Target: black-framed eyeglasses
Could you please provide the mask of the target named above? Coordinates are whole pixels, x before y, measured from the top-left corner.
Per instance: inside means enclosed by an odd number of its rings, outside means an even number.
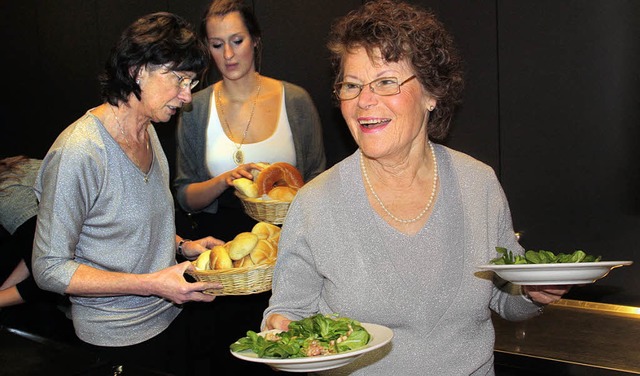
[[[191,91],[199,82],[199,80],[190,78],[185,76],[181,76],[177,73],[175,71],[171,70],[171,74],[172,72],[178,79],[178,85],[181,89],[185,89],[189,88]]]
[[[359,96],[365,86],[369,86],[370,90],[377,95],[386,96],[394,95],[400,93],[400,87],[417,76],[413,75],[400,83],[397,77],[382,77],[365,84],[359,84],[345,81],[334,84],[334,93],[339,100],[344,101],[353,99]]]

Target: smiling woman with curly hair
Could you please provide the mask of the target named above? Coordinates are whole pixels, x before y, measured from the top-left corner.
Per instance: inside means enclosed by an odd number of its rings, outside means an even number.
[[[332,375],[492,375],[494,332],[491,319],[492,310],[505,319],[523,320],[540,314],[542,305],[558,300],[569,289],[562,287],[516,286],[476,274],[476,267],[495,257],[495,246],[502,246],[520,253],[524,251],[514,235],[508,203],[494,172],[490,167],[466,155],[434,142],[445,137],[463,87],[462,70],[451,37],[431,12],[403,2],[383,0],[370,2],[337,21],[328,42],[337,74],[334,92],[344,118],[359,149],[354,153],[303,187],[290,207],[282,230],[270,304],[264,314],[263,328],[286,330],[289,322],[314,315],[336,313],[363,322],[385,325],[395,332],[391,344],[358,357],[352,364],[325,373]]]

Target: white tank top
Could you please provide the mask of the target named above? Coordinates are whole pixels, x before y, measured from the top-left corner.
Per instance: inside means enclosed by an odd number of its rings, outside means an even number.
[[[256,162],[265,162],[269,163],[286,162],[296,166],[296,155],[291,130],[286,111],[284,89],[283,90],[280,112],[276,129],[270,137],[257,143],[243,144],[241,149],[244,154],[245,163]],[[215,103],[215,91],[212,91],[210,107],[210,114],[206,134],[206,165],[211,175],[216,176],[237,167],[233,160],[233,155],[237,148],[235,143],[224,133]],[[250,126],[259,126],[257,123]]]

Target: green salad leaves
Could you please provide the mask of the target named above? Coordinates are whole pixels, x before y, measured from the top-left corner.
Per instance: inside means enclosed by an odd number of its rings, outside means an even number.
[[[526,251],[524,255],[515,255],[510,251],[502,247],[496,247],[496,250],[500,256],[491,260],[489,263],[499,265],[522,264],[537,264],[560,263],[596,262],[601,260],[601,256],[588,255],[583,250],[577,250],[569,254],[561,253],[555,254],[551,251],[541,250],[537,251],[531,250]]]
[[[268,334],[263,336],[253,331],[248,331],[246,337],[241,338],[230,346],[232,351],[237,352],[251,350],[262,358],[296,358],[339,353],[364,347],[370,341],[370,335],[364,327],[357,321],[335,315],[326,315],[319,314],[297,321],[292,321],[289,325],[289,330],[275,334]]]

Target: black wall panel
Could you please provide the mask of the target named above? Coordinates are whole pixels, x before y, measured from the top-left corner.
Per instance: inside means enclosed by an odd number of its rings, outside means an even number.
[[[497,171],[510,201],[516,229],[523,231],[524,247],[563,250],[581,248],[609,259],[634,259],[640,226],[640,176],[637,165],[640,158],[640,92],[639,69],[640,2],[620,0],[505,1],[409,0],[433,9],[452,33],[466,62],[467,84],[464,100],[446,144],[484,161]],[[145,0],[62,0],[58,1],[0,0],[0,32],[5,94],[0,102],[0,157],[21,154],[42,157],[61,130],[100,101],[97,79],[110,48],[123,28],[140,15],[163,10],[179,13],[197,26],[208,0],[169,1]],[[356,149],[331,95],[332,75],[327,58],[326,37],[333,19],[360,5],[363,0],[246,0],[253,5],[264,32],[263,74],[298,84],[308,90],[317,105],[323,122],[326,149],[330,166]],[[633,266],[618,270],[594,285],[573,289],[579,297],[593,300],[640,305],[640,275]],[[175,122],[155,125],[172,166],[175,158]]]
[[[600,254],[606,260],[632,260],[636,258],[640,223],[638,169],[640,145],[640,80],[638,70],[640,63],[639,25],[640,3],[632,1],[548,1],[524,2],[500,1],[498,9],[499,21],[499,59],[502,181],[510,201],[516,229],[523,232],[522,244],[529,248],[568,251],[582,249],[588,253]],[[595,284],[574,289],[572,294],[589,299],[640,305],[640,272],[633,266],[617,270]]]
[[[328,164],[332,165],[355,151],[355,145],[332,96],[333,73],[330,68],[326,40],[332,21],[336,18],[359,6],[361,0],[351,0],[326,2],[311,0],[255,0],[255,11],[263,30],[263,43],[264,47],[261,72],[268,76],[288,81],[304,87],[311,95],[318,109],[324,128],[324,136],[327,152]]]

